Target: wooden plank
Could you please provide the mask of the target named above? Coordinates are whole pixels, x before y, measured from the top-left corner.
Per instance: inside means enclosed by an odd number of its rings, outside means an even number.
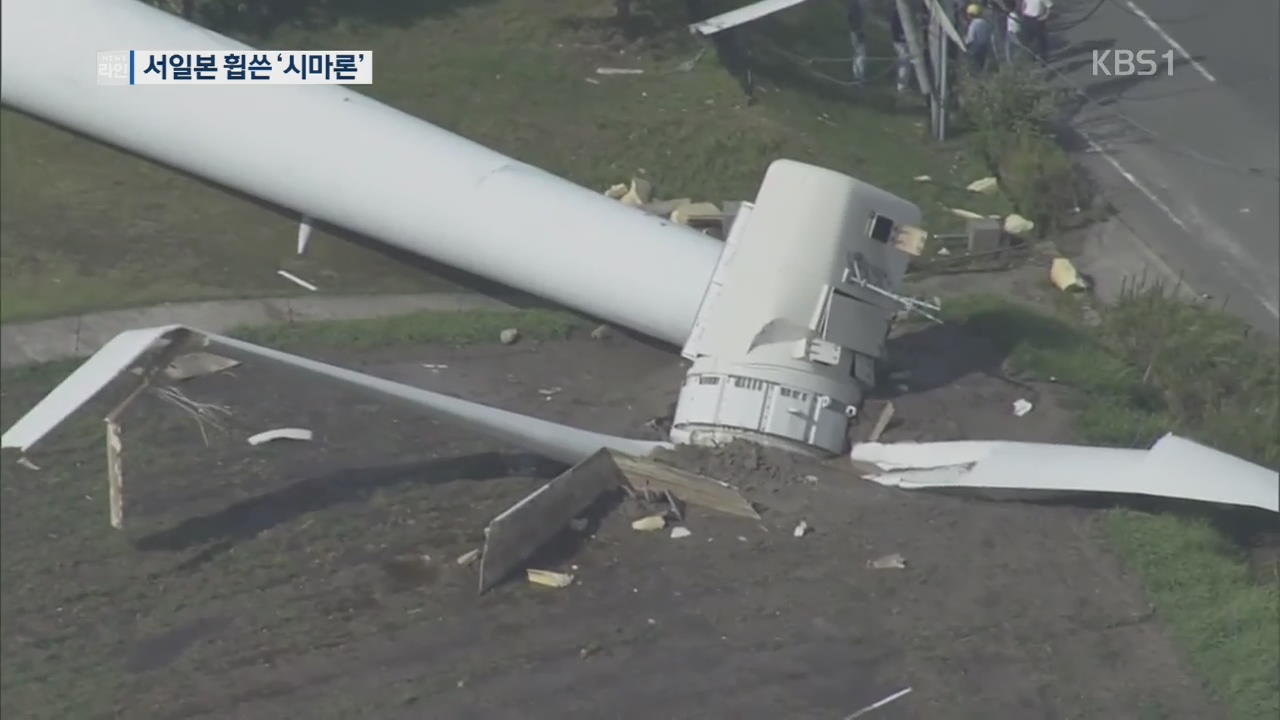
[[[884,432],[895,413],[895,405],[891,402],[887,402],[883,408],[873,429],[868,437],[867,442],[877,442]]]
[[[683,470],[648,459],[611,451],[613,459],[629,486],[638,493],[648,490],[658,493],[669,492],[683,502],[708,508],[733,515],[757,520],[761,518],[750,502],[734,488],[726,483],[695,473]]]
[[[486,529],[479,576],[479,592],[483,592],[505,578],[540,547],[567,526],[569,521],[591,505],[604,492],[620,485],[625,481],[607,450],[603,449],[545,484],[493,519]]]
[[[120,433],[120,427],[114,419],[109,417],[105,419],[106,429],[106,447],[110,521],[112,528],[121,529],[123,525],[123,500],[122,445]]]

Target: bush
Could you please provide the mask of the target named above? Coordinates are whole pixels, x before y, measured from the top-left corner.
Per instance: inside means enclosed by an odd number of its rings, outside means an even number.
[[[1165,410],[1178,430],[1220,449],[1273,468],[1280,465],[1280,442],[1275,434],[1280,418],[1280,359],[1273,347],[1265,345],[1246,323],[1202,301],[1187,302],[1177,297],[1177,289],[1158,284],[1133,283],[1125,288],[1117,302],[1103,314],[1102,330],[1105,342],[1139,371],[1139,382],[1160,392]]]
[[[1056,140],[1054,129],[1060,101],[1060,93],[1051,87],[1040,70],[1024,65],[1010,67],[1007,63],[994,72],[962,75],[959,85],[960,116],[968,128],[977,153],[992,174],[998,177],[1007,196],[1019,213],[1033,220],[1041,234],[1056,229],[1070,213],[1082,205],[1083,189],[1080,176]]]

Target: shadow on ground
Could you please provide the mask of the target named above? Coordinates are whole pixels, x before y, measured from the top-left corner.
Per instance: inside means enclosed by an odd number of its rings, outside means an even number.
[[[182,570],[194,569],[237,545],[273,528],[308,514],[345,504],[363,503],[378,491],[404,485],[435,485],[461,480],[487,480],[509,476],[512,465],[525,457],[490,452],[406,465],[340,469],[332,473],[298,481],[286,487],[238,502],[214,513],[187,519],[170,528],[141,537],[134,543],[137,549],[147,551],[179,551],[214,543],[180,566]],[[552,477],[561,468],[545,461],[534,464],[524,464],[538,476]]]

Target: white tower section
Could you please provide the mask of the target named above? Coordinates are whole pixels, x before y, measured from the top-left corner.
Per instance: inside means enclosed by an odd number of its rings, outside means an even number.
[[[895,304],[865,284],[892,291],[900,284],[908,257],[889,246],[895,227],[920,223],[920,211],[912,204],[839,173],[785,160],[771,165],[754,205],[746,205],[725,243],[626,206],[339,86],[118,86],[97,84],[96,53],[125,50],[252,50],[245,45],[133,0],[3,0],[0,97],[6,105],[313,218],[536,295],[684,348],[693,364],[680,396],[672,437],[678,442],[711,442],[739,436],[816,452],[842,452],[848,421],[873,378]]]

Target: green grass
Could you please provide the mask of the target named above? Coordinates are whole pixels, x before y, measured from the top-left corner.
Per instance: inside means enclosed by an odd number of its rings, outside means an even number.
[[[689,35],[680,12],[664,9],[665,26],[631,38],[607,21],[613,4],[605,0],[568,0],[534,9],[520,0],[452,4],[452,12],[428,12],[392,23],[341,22],[310,30],[285,25],[265,38],[246,38],[261,46],[372,49],[378,58],[375,83],[361,89],[379,100],[596,190],[644,173],[662,196],[717,200],[752,199],[767,164],[781,156],[814,163],[860,177],[919,203],[935,233],[957,228],[961,222],[941,209],[945,203],[988,214],[1005,210],[1004,200],[965,193],[963,185],[985,173],[963,141],[940,146],[927,142],[923,109],[896,110],[881,86],[858,92],[815,78],[802,67],[764,50],[776,46],[804,56],[848,54],[840,7],[812,2],[762,22],[753,30],[763,90],[752,106],[712,51],[687,72],[677,69],[705,46]],[[274,274],[282,266],[316,283],[325,292],[412,292],[448,286],[438,278],[317,231],[307,258],[294,258],[295,219],[131,156],[6,110],[0,116],[0,322],[157,302],[237,296],[287,295],[299,291]],[[610,77],[593,75],[599,65],[642,67],[645,75]],[[849,71],[841,64],[824,64],[820,69],[839,78]],[[873,34],[873,55],[886,54],[881,31]],[[936,183],[913,183],[918,174],[930,174]]]
[[[425,343],[439,343],[457,345],[497,342],[500,332],[507,328],[518,328],[522,340],[557,340],[567,338],[574,329],[585,327],[585,321],[567,312],[535,309],[519,311],[488,311],[422,312],[369,320],[314,321],[247,327],[234,330],[231,334],[243,340],[276,348],[323,347],[359,350]]]
[[[1275,427],[1276,356],[1259,348],[1238,324],[1210,308],[1184,304],[1155,288],[1130,293],[1104,312],[1102,326],[1089,331],[1073,321],[1066,310],[1054,316],[993,297],[970,297],[948,303],[948,318],[986,337],[1007,354],[1013,370],[1043,380],[1051,379],[1079,390],[1083,403],[1076,426],[1082,442],[1141,448],[1171,430],[1275,468],[1277,455]],[[1280,665],[1280,582],[1255,582],[1242,551],[1203,520],[1117,509],[1105,516],[1106,531],[1128,564],[1138,571],[1156,608],[1211,689],[1231,707],[1232,717],[1251,720],[1280,715],[1280,687],[1274,670]],[[1219,375],[1206,368],[1205,358],[1228,365]]]

